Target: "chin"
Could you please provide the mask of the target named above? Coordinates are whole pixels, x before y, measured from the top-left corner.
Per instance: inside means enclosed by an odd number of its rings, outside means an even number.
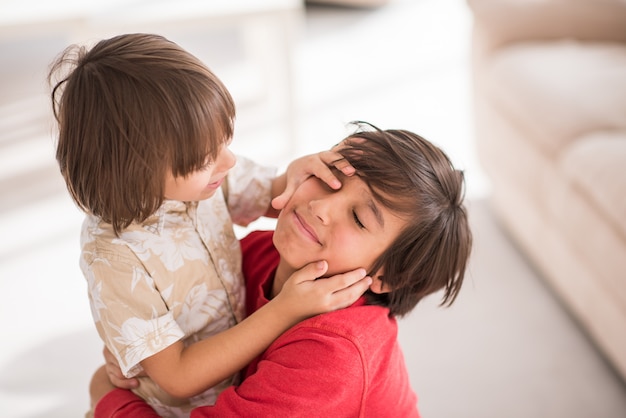
[[[205,200],[210,198],[215,195],[215,190],[209,190],[211,191],[207,191],[203,192],[198,200]]]

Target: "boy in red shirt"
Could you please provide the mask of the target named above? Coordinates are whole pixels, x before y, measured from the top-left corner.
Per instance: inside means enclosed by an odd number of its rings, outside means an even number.
[[[344,141],[340,152],[356,170],[356,176],[341,178],[343,187],[334,191],[313,176],[300,185],[280,214],[274,232],[253,232],[241,241],[243,254],[243,271],[246,279],[248,312],[253,312],[279,293],[291,273],[310,263],[323,261],[328,267],[326,276],[363,267],[374,280],[366,294],[350,307],[304,320],[279,337],[265,352],[244,370],[243,382],[222,392],[215,405],[194,409],[191,417],[300,416],[419,417],[416,396],[411,388],[402,353],[398,343],[396,318],[410,312],[423,297],[443,289],[443,304],[452,304],[460,289],[471,248],[472,239],[463,202],[463,173],[454,169],[448,157],[437,147],[415,134],[400,130],[383,131],[373,128],[359,130]],[[92,382],[91,391],[93,401],[102,398],[96,407],[96,417],[156,416],[149,406],[129,391],[112,388],[104,369],[99,369]],[[119,381],[111,369],[109,374],[117,384],[128,386],[129,382]]]

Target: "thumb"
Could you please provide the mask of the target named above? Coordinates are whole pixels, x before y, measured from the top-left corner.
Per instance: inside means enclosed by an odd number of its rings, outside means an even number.
[[[314,262],[308,264],[296,272],[292,275],[292,279],[296,285],[308,281],[313,281],[325,274],[328,268],[328,263],[323,260],[318,261]]]
[[[272,200],[271,204],[274,209],[279,210],[283,209],[286,204],[296,190],[296,185],[290,182],[288,182],[283,192]]]

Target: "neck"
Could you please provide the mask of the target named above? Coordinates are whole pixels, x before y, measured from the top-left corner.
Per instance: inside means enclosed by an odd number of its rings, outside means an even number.
[[[284,284],[288,279],[295,271],[295,270],[288,265],[281,259],[276,270],[273,284],[271,297],[274,297],[279,294]]]

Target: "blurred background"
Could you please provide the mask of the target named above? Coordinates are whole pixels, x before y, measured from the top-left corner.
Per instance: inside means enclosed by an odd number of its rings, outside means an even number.
[[[462,294],[451,308],[440,308],[438,296],[431,297],[400,322],[400,337],[423,416],[443,418],[533,417],[626,417],[626,386],[614,363],[551,284],[498,214],[492,210],[493,170],[487,175],[477,147],[474,100],[476,81],[472,75],[474,12],[468,4],[490,2],[453,0],[367,0],[325,1],[279,0],[143,1],[139,0],[79,1],[0,0],[0,321],[2,336],[0,355],[0,415],[7,417],[79,417],[88,409],[87,384],[92,373],[101,362],[101,345],[91,318],[85,283],[78,266],[81,215],[68,196],[54,160],[54,130],[46,80],[48,65],[70,43],[90,44],[104,37],[126,32],[157,32],[169,38],[204,60],[232,92],[238,107],[235,138],[232,147],[236,153],[283,169],[294,157],[328,148],[351,132],[349,121],[364,120],[383,128],[400,128],[415,131],[443,148],[466,176],[468,206],[476,243]],[[270,228],[273,223],[261,220],[249,228]],[[623,322],[613,329],[626,335]],[[248,229],[236,230],[241,237]]]

